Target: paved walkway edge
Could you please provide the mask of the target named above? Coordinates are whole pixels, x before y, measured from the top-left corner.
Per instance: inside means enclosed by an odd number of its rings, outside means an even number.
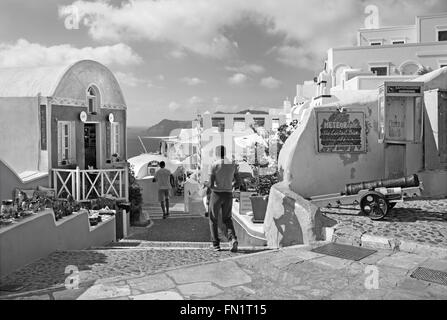
[[[326,227],[325,230],[326,240],[332,242],[376,249],[383,249],[406,252],[434,258],[447,258],[447,248],[437,247],[406,240],[395,238],[372,235],[364,233],[359,238],[358,236],[346,235],[340,236],[336,234],[338,224],[332,227]]]

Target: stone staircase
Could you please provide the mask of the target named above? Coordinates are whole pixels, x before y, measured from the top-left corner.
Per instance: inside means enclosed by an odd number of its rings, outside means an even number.
[[[170,215],[169,218],[190,218],[203,217],[205,213],[199,212],[185,212],[184,197],[174,197],[170,199],[170,206],[169,211]],[[163,214],[160,203],[151,203],[143,205],[143,211],[148,212],[150,220],[157,220],[163,218]]]
[[[196,250],[211,249],[211,242],[193,242],[171,241],[156,241],[134,240],[123,239],[118,242],[114,242],[102,247],[93,247],[88,250],[92,250],[162,250]],[[246,254],[249,250],[251,252],[264,251],[269,249],[268,247],[254,246],[239,246],[239,250],[244,251]],[[221,242],[221,250],[228,251],[230,248],[230,242]]]

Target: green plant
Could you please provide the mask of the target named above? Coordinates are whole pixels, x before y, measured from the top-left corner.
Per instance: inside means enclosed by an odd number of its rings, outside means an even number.
[[[429,73],[433,71],[431,67],[423,66],[422,66],[417,70],[417,74],[419,75],[423,75]]]
[[[135,173],[132,167],[128,166],[129,174],[129,192],[130,212],[130,216],[132,221],[136,221],[141,213],[142,209],[143,197],[142,198],[141,188],[138,184],[135,175]]]
[[[262,196],[268,196],[273,185],[279,182],[278,176],[276,173],[272,175],[262,175],[258,176],[258,180],[256,188],[257,193]]]

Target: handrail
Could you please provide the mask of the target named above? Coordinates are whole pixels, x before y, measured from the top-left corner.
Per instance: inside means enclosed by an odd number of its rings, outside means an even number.
[[[62,198],[66,196],[71,196],[77,201],[84,201],[103,196],[110,195],[118,199],[128,199],[128,181],[127,170],[123,168],[109,169],[79,170],[79,167],[75,169],[53,169],[53,187],[56,191],[56,196]]]

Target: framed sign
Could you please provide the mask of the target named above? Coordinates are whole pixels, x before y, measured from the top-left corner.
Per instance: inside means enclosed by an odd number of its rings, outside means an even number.
[[[338,111],[316,111],[317,125],[318,153],[366,153],[366,148],[365,114],[359,111],[353,112],[342,112]]]

